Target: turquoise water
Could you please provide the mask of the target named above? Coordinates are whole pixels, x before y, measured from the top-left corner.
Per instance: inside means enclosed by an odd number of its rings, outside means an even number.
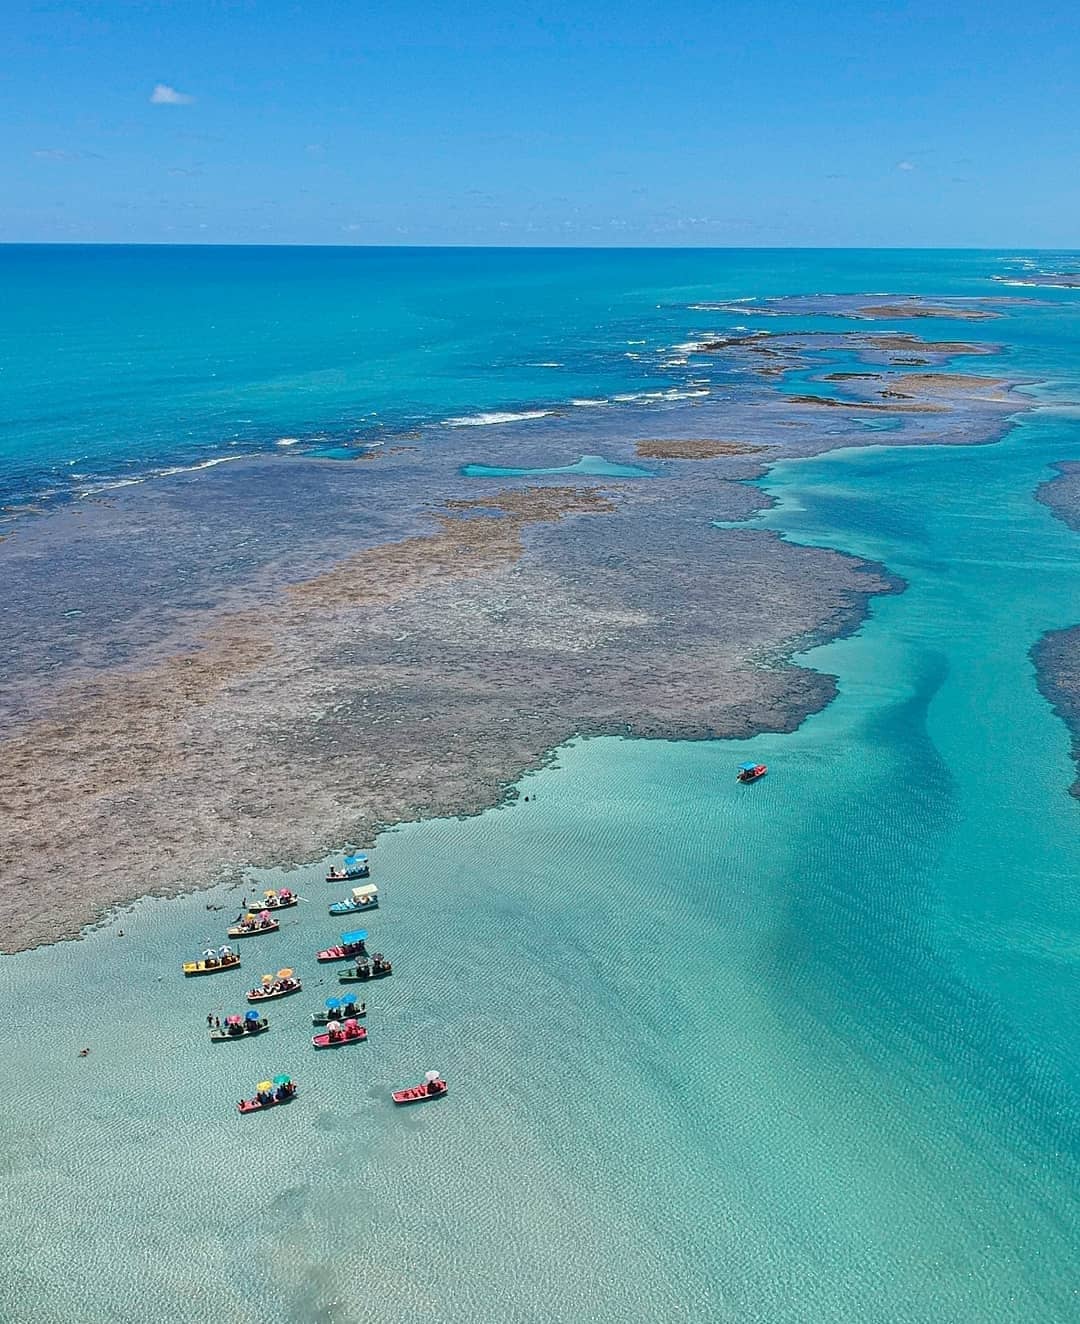
[[[140,904],[83,940],[0,961],[0,1051],[20,1072],[0,1103],[4,1187],[0,1318],[23,1324],[166,1318],[316,1324],[431,1319],[889,1324],[1056,1324],[1075,1319],[1080,1278],[1080,980],[1080,819],[1066,732],[1037,691],[1028,651],[1042,633],[1080,618],[1078,538],[1031,495],[1055,459],[1080,458],[1077,418],[1051,409],[1026,416],[999,445],[971,448],[870,446],[777,465],[761,483],[776,501],[754,526],[880,560],[909,583],[906,593],[876,599],[863,629],[800,658],[839,677],[838,699],[791,735],[708,743],[577,741],[519,789],[530,798],[473,819],[410,824],[382,836],[372,857],[383,906],[367,925],[396,974],[368,991],[370,1042],[335,1054],[313,1054],[306,1017],[337,984],[311,958],[345,926],[324,911],[341,892],[314,867],[284,875],[308,900],[277,935],[244,943],[241,973],[184,982],[178,966],[239,910],[239,891]],[[1037,309],[1008,324],[1009,367],[1048,380],[1047,401],[1076,398],[1069,327]],[[287,962],[309,981],[304,995],[270,1006],[271,1033],[248,1044],[210,1046],[205,1012],[234,1010],[257,975]],[[229,1109],[259,1078],[292,1071],[303,1093],[289,1109],[244,1119]],[[385,1096],[435,1066],[452,1082],[447,1101],[396,1112]],[[747,757],[770,764],[768,778],[737,787],[732,770]],[[969,288],[931,269],[936,293]],[[798,288],[822,288],[811,265]]]
[[[607,460],[600,455],[585,455],[572,464],[562,466],[525,468],[521,467],[491,466],[473,463],[463,466],[461,472],[468,477],[490,477],[497,478],[542,476],[547,475],[570,474],[599,477],[633,478],[654,476],[653,471],[639,466],[621,464]]]

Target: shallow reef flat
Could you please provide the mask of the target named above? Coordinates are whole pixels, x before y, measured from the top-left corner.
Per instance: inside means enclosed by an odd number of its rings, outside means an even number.
[[[1040,689],[1070,730],[1074,760],[1080,768],[1080,623],[1073,627],[1047,633],[1031,652]],[[1056,465],[1057,475],[1037,488],[1036,498],[1050,508],[1054,515],[1075,530],[1080,530],[1080,462],[1063,462]],[[1080,776],[1071,787],[1072,794],[1080,799]]]
[[[868,412],[891,414],[890,444],[978,444],[999,437],[1009,415],[1025,406],[1003,379],[907,372],[867,379],[843,382],[846,408],[809,410],[760,372],[763,337],[708,341],[698,352],[727,359],[734,384],[711,398],[646,409],[590,411],[482,431],[449,428],[423,445],[387,446],[363,465],[316,459],[256,458],[163,480],[21,523],[0,550],[13,621],[2,647],[0,774],[0,889],[8,951],[71,936],[110,908],[146,894],[186,891],[257,865],[300,863],[405,819],[476,812],[505,798],[512,783],[575,734],[697,739],[790,730],[832,698],[833,678],[790,663],[798,648],[858,627],[869,596],[901,587],[881,569],[828,550],[797,546],[761,529],[717,526],[747,519],[768,502],[752,481],[768,462],[867,442]],[[887,369],[983,352],[984,346],[862,333],[766,337],[780,375],[839,369],[853,358]],[[469,477],[469,463],[533,469],[572,466],[585,454],[625,466],[644,455],[659,462],[647,476]]]

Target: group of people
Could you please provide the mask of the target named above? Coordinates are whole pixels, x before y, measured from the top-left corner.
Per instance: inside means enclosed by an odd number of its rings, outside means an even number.
[[[393,965],[380,954],[375,954],[370,961],[366,960],[358,962],[354,972],[356,978],[363,979],[368,979],[390,974]]]

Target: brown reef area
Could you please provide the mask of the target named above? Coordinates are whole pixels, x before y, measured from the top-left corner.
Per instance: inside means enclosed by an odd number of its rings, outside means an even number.
[[[855,411],[886,407],[898,415],[889,445],[980,444],[1002,434],[1008,414],[1024,407],[1001,380],[940,372],[888,376],[908,399],[881,401],[883,373],[851,383],[851,408],[811,410],[761,380],[753,367],[761,349],[777,356],[776,371],[828,367],[830,353],[857,354],[875,368],[897,367],[897,337],[864,333],[717,338],[715,351],[748,368],[737,391],[681,409],[611,411],[608,423],[566,413],[539,427],[484,429],[483,460],[544,474],[600,447],[626,474],[508,478],[467,476],[477,439],[450,428],[433,445],[385,446],[378,465],[270,456],[171,477],[20,523],[0,548],[9,612],[0,650],[0,901],[5,952],[72,936],[114,908],[149,893],[175,895],[260,866],[300,864],[412,818],[473,813],[511,798],[513,782],[574,736],[704,739],[791,730],[833,696],[833,678],[790,663],[794,651],[859,627],[869,596],[901,587],[885,570],[828,549],[801,546],[739,523],[769,501],[753,480],[769,461],[871,441]],[[899,347],[938,368],[952,355],[985,353],[985,347],[900,337]],[[654,475],[633,467],[636,457],[681,461]]]

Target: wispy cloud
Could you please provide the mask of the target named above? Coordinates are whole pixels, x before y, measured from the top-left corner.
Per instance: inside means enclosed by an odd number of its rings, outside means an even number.
[[[40,148],[35,150],[33,154],[36,159],[58,162],[73,162],[81,160],[98,160],[103,159],[98,153],[80,150],[74,150],[55,148]]]
[[[912,162],[908,160],[903,160],[897,163],[896,168],[897,170],[907,172],[913,171],[916,169],[916,165]]]
[[[149,99],[152,104],[161,105],[183,105],[190,104],[195,100],[192,96],[181,92],[169,85],[160,83],[155,85]]]

